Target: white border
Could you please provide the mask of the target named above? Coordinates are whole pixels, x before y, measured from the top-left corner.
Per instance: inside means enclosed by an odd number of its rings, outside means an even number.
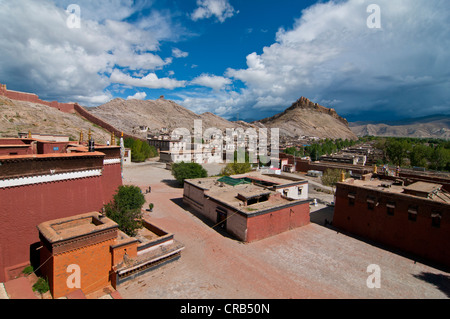
[[[0,180],[0,188],[4,188],[35,184],[44,183],[74,179],[90,177],[101,176],[103,171],[100,168],[95,170],[88,170],[72,172],[56,174],[44,175],[26,177],[7,179]]]

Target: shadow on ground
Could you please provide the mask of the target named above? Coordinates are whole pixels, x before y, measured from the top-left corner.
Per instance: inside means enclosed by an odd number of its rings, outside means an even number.
[[[444,293],[446,294],[446,296],[450,298],[450,276],[445,275],[441,274],[437,274],[426,272],[421,272],[421,273],[417,275],[413,275],[414,277],[424,281],[433,285],[438,289]]]
[[[320,209],[313,212],[310,212],[310,222],[315,223],[322,226],[326,226],[331,224],[333,219],[334,209],[334,207],[328,206],[325,207]]]
[[[224,237],[240,242],[240,241],[227,232],[227,231],[220,227],[220,224],[218,224],[212,221],[203,215],[201,214],[191,207],[183,203],[183,198],[175,198],[170,200],[184,210],[190,213],[201,221],[208,226],[208,227],[213,229]]]
[[[174,188],[183,188],[183,185],[178,182],[177,180],[173,179],[164,179],[160,181],[162,182],[168,186]]]

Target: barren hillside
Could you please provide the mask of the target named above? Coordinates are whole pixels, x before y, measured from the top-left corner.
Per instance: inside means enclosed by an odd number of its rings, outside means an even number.
[[[166,128],[171,132],[176,128],[186,128],[192,131],[194,124],[194,120],[202,120],[203,131],[207,128],[214,127],[223,130],[230,128],[238,127],[239,125],[233,122],[228,121],[214,114],[207,112],[199,115],[183,107],[172,101],[163,99],[153,100],[126,100],[118,98],[97,107],[88,109],[91,113],[117,128],[129,134],[140,135],[145,138],[145,133],[139,132],[139,126],[147,127],[151,130],[156,129]]]
[[[0,137],[18,137],[18,132],[27,132],[53,134],[69,135],[72,140],[78,140],[80,131],[83,131],[84,140],[87,139],[89,128],[95,141],[100,144],[104,144],[110,140],[110,133],[95,125],[87,121],[78,115],[61,112],[57,109],[45,105],[28,102],[17,101],[1,96],[0,97]]]
[[[365,135],[378,136],[405,137],[428,138],[435,138],[450,139],[450,116],[441,115],[443,116],[432,116],[418,119],[395,123],[350,123],[351,130],[358,136],[367,136]]]
[[[139,131],[139,126],[155,129],[167,128],[171,132],[176,128],[186,128],[192,131],[195,120],[202,120],[203,129],[215,127],[223,131],[227,128],[241,127],[245,129],[249,127],[260,128],[280,128],[280,135],[296,137],[301,135],[333,138],[357,139],[348,127],[347,121],[338,115],[333,109],[329,109],[311,102],[305,98],[300,99],[284,112],[270,118],[255,122],[249,123],[241,121],[237,122],[231,122],[209,112],[199,115],[169,100],[162,99],[154,100],[126,100],[118,98],[102,105],[88,110],[94,115],[117,128],[129,134],[145,136],[144,132]]]

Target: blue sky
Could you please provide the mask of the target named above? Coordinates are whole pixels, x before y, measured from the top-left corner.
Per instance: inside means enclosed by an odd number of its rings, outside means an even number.
[[[349,120],[389,120],[443,113],[450,114],[450,5],[447,0],[342,0],[338,1],[262,0],[46,0],[0,0],[0,17],[3,27],[0,38],[0,82],[7,84],[8,88],[37,93],[42,99],[79,103],[86,106],[97,106],[116,98],[156,99],[162,95],[198,113],[209,111],[233,121],[237,118],[256,120],[281,112],[302,96],[335,110]],[[80,10],[79,27],[74,27],[73,8],[68,12],[69,5],[76,5]],[[377,5],[379,15],[368,9],[371,4]],[[369,28],[368,20],[380,23]]]

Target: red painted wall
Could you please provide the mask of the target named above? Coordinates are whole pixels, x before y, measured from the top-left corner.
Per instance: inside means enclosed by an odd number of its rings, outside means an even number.
[[[103,189],[103,204],[109,203],[112,199],[118,188],[118,187],[122,185],[121,168],[120,164],[110,164],[108,165],[104,165],[103,173],[102,178],[102,182],[101,182]]]
[[[105,203],[111,201],[113,195],[122,181],[120,171],[120,164],[104,165],[102,176],[47,183],[0,189],[1,212],[0,217],[0,282],[5,282],[22,270],[22,266],[27,264],[30,259],[30,245],[39,242],[38,232],[36,226],[44,221],[66,217],[93,211],[100,211]]]
[[[38,231],[36,225],[49,220],[72,216],[77,214],[101,210],[103,203],[103,190],[101,177],[89,177],[91,178],[76,179],[72,180],[0,189],[1,212],[0,217],[0,250],[2,254],[0,269],[0,282],[9,281],[8,270],[14,270],[15,266],[23,264],[30,260],[30,245],[39,241]]]
[[[247,242],[250,242],[263,239],[289,230],[309,224],[310,220],[310,214],[309,202],[307,202],[302,204],[282,209],[269,213],[247,218]]]
[[[349,206],[348,193],[345,189],[338,189],[336,193],[336,201],[333,219],[333,225],[347,232],[382,243],[390,247],[399,249],[445,265],[450,266],[450,232],[450,217],[447,205],[441,205],[419,199],[385,196],[377,196],[378,205],[372,210],[368,210],[366,197],[367,193],[357,193],[354,206]],[[433,227],[431,216],[433,210],[442,212],[441,224],[439,228]],[[408,219],[408,207],[413,204],[418,205],[418,213],[416,222]],[[395,201],[394,216],[388,215],[386,204],[388,200]]]

